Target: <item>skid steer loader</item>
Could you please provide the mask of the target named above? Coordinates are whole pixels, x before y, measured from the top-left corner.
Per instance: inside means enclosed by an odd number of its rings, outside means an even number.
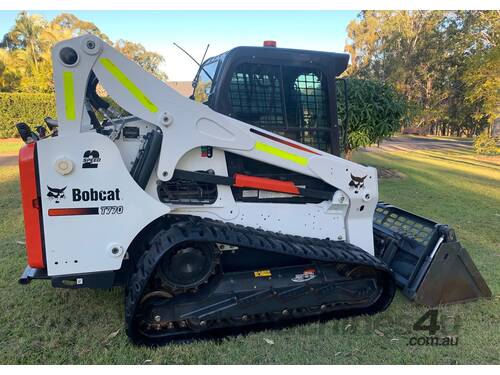
[[[19,282],[28,283],[33,279],[50,279],[54,288],[109,288],[116,285],[125,286],[125,316],[128,336],[136,343],[159,344],[173,339],[195,337],[227,328],[236,328],[350,314],[373,314],[384,310],[391,304],[397,284],[409,298],[432,305],[473,299],[490,292],[450,228],[378,202],[377,170],[339,158],[339,129],[336,111],[335,78],[345,70],[349,55],[265,47],[239,47],[204,62],[195,78],[193,100],[183,97],[95,36],[88,35],[57,43],[52,54],[58,120],[46,119],[50,133],[42,126],[35,133],[25,124],[16,125],[26,144],[18,153],[28,264]],[[103,98],[104,91],[114,102]]]

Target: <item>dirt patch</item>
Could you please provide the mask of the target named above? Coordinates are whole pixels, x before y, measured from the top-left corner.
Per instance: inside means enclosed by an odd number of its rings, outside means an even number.
[[[385,168],[377,168],[378,176],[379,178],[384,179],[401,179],[406,178],[406,175],[398,170]]]

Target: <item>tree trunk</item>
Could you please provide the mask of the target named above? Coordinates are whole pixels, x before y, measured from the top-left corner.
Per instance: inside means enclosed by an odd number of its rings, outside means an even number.
[[[38,67],[38,63],[37,58],[35,53],[34,44],[32,41],[30,44],[30,46],[32,54],[33,61],[35,69],[35,71],[38,75],[39,70]]]

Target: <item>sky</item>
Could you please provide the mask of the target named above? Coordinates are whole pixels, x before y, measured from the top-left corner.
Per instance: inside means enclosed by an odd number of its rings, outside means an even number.
[[[206,57],[219,54],[234,47],[243,45],[260,46],[264,40],[276,40],[279,47],[342,52],[347,38],[346,27],[351,20],[355,19],[359,11],[163,11],[66,11],[74,14],[81,19],[93,22],[114,41],[118,39],[125,39],[143,44],[147,49],[162,54],[166,61],[161,67],[172,81],[191,81],[197,70],[197,65],[173,45],[174,41],[200,61],[207,44],[211,44]],[[0,11],[0,37],[10,30],[18,12],[14,11]],[[42,14],[46,19],[50,20],[63,11],[33,11],[32,13]]]

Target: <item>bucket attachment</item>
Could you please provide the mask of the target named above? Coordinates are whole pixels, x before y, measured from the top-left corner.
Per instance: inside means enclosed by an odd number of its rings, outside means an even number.
[[[474,264],[468,253],[457,240],[454,230],[448,227],[390,205],[380,202],[376,209],[373,222],[375,245],[375,255],[391,267],[395,274],[396,281],[405,296],[411,300],[430,307],[447,304],[458,303],[474,300],[483,297],[490,298],[492,294],[485,281]]]

